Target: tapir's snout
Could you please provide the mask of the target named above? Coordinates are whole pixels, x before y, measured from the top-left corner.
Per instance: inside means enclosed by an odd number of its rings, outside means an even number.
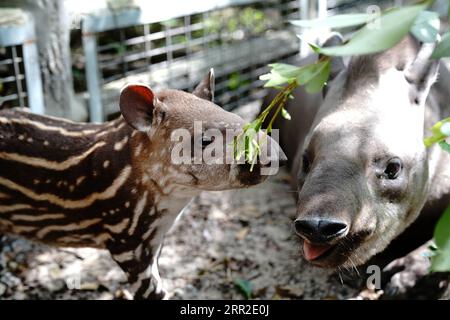
[[[256,163],[247,163],[238,165],[240,171],[239,175],[239,179],[243,185],[251,186],[262,182],[269,176],[277,174],[279,170],[279,167],[285,165],[287,162],[287,158],[276,140],[261,132],[259,136],[260,153]]]
[[[346,222],[339,220],[313,217],[304,219],[299,218],[294,221],[295,232],[304,240],[303,245],[303,251],[305,259],[311,262],[315,263],[316,261],[320,262],[333,254],[340,240],[345,238],[349,231],[349,226]]]
[[[344,236],[345,236],[349,228],[345,222],[333,220],[313,218],[314,219],[298,219],[294,221],[295,230],[297,234],[306,240],[312,243],[326,244]]]
[[[297,217],[294,222],[293,226],[297,235],[301,238],[303,255],[306,260],[318,266],[333,268],[340,265],[346,261],[349,253],[350,247],[358,246],[363,239],[359,233],[360,228],[355,229],[354,218],[360,210],[358,203],[353,192],[347,190],[342,185],[349,185],[345,183],[339,185],[332,183],[325,183],[325,178],[333,174],[331,168],[327,167],[324,175],[316,175],[314,180],[308,182],[299,194]],[[344,178],[339,179],[333,176],[333,181],[339,181],[343,182]]]
[[[282,166],[286,165],[288,160],[286,155],[281,148],[277,140],[269,136],[264,133],[260,133],[259,137],[261,150],[260,155],[260,162],[262,166],[267,167],[275,167]]]

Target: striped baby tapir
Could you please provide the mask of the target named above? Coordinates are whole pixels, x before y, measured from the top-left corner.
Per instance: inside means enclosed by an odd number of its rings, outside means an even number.
[[[222,132],[235,128],[237,133],[244,123],[240,117],[224,110],[213,103],[214,76],[212,70],[192,93],[169,89],[156,92],[144,85],[136,84],[126,86],[121,92],[119,104],[122,116],[114,120],[100,124],[72,122],[57,118],[32,114],[21,109],[0,110],[0,232],[15,234],[50,245],[73,247],[90,247],[107,249],[127,276],[134,299],[164,298],[165,294],[159,275],[157,262],[164,236],[184,207],[203,190],[221,190],[246,187],[263,181],[266,177],[260,172],[270,164],[261,161],[251,170],[249,164],[195,162],[174,164],[171,158],[173,149],[177,142],[171,137],[173,130],[182,129],[192,132],[192,144],[197,145],[198,138],[202,149],[214,140],[202,133],[194,134],[194,122],[201,121],[204,130],[214,128]],[[267,145],[273,146],[272,162],[284,156],[276,143],[267,136]],[[233,147],[223,142],[225,148]]]

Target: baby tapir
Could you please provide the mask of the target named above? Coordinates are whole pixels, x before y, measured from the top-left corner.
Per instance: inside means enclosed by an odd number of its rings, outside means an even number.
[[[437,77],[439,61],[429,59],[435,44],[419,44],[412,36],[408,36],[395,47],[383,53],[351,58],[347,66],[341,58],[333,58],[331,77],[324,93],[310,95],[300,88],[295,93],[295,99],[289,101],[288,109],[292,117],[291,121],[279,120],[280,144],[290,160],[293,183],[298,191],[295,230],[301,238],[304,257],[314,265],[333,268],[339,267],[350,268],[365,263],[369,258],[382,251],[420,216],[439,215],[450,201],[450,157],[438,147],[426,148],[423,142],[428,130],[435,122],[449,115],[448,103],[439,103],[439,91],[430,90]],[[343,39],[335,33],[324,45],[338,45]],[[317,58],[309,58],[303,63],[310,63]],[[443,91],[448,95],[449,87],[442,87]]]
[[[113,258],[127,275],[135,298],[163,298],[164,294],[158,272],[157,260],[164,236],[184,207],[202,190],[220,190],[247,187],[264,181],[263,170],[278,160],[278,145],[267,136],[265,142],[274,151],[251,170],[248,164],[231,163],[225,159],[233,145],[207,132],[213,129],[219,134],[235,130],[235,135],[239,132],[244,122],[240,117],[224,110],[213,103],[214,76],[212,70],[192,94],[176,90],[166,90],[155,92],[145,85],[129,85],[122,90],[119,103],[122,116],[115,120],[101,124],[82,124],[16,110],[4,110],[0,112],[0,232],[19,235],[48,244],[62,246],[104,248],[109,250]],[[197,145],[200,149],[200,158],[204,149],[220,140],[220,146],[226,149],[221,161],[208,164],[198,159]],[[181,141],[172,137],[177,130],[188,134],[186,146],[191,146],[195,149],[173,151]],[[195,161],[181,161],[173,158],[181,155]],[[198,121],[204,127],[198,131]]]

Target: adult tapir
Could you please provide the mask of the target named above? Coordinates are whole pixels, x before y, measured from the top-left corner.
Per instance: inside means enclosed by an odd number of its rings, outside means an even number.
[[[414,231],[414,236],[408,238],[406,244],[416,244],[426,238],[430,239],[436,219],[450,202],[450,156],[438,147],[426,148],[423,142],[429,128],[437,121],[450,114],[448,78],[446,86],[436,81],[439,69],[439,61],[429,59],[435,44],[420,44],[411,36],[407,36],[397,45],[386,52],[350,58],[346,64],[342,58],[333,58],[331,75],[324,92],[312,95],[300,88],[295,91],[293,100],[289,100],[287,109],[293,118],[289,121],[278,119],[275,127],[280,129],[280,143],[290,162],[293,186],[297,189],[297,214],[294,224],[296,233],[300,236],[304,258],[315,266],[334,268],[340,267],[347,268],[363,264],[370,258],[386,249],[394,239],[398,240],[414,229],[411,225],[416,222],[422,235]],[[339,44],[343,39],[335,33],[325,42],[326,46]],[[318,57],[310,56],[299,64],[312,63]],[[273,92],[266,97],[264,107],[273,97]],[[412,275],[405,275],[409,282]],[[419,268],[423,274],[427,269]]]

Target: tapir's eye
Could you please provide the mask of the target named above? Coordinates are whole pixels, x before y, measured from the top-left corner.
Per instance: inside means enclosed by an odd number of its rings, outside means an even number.
[[[398,158],[392,158],[387,162],[386,167],[384,171],[384,174],[387,179],[391,179],[392,180],[398,178],[403,167],[403,165],[400,159]]]
[[[215,137],[213,136],[202,135],[202,148],[204,149],[215,140]]]
[[[302,168],[304,173],[307,174],[310,170],[310,162],[309,157],[307,153],[308,152],[305,152],[302,157],[302,164],[303,162]]]

